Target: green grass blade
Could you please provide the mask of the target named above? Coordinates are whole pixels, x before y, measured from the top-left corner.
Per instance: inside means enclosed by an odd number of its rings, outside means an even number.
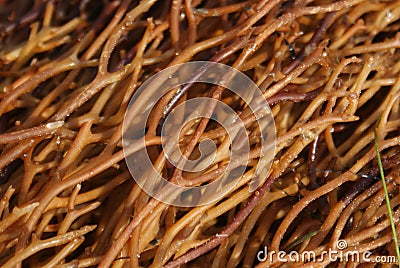
[[[397,237],[396,230],[393,218],[393,215],[390,203],[389,195],[387,189],[385,177],[382,163],[379,150],[378,140],[377,136],[376,129],[374,129],[374,134],[375,146],[378,163],[380,173],[382,181],[385,197],[390,222],[393,234],[393,241],[394,241],[397,258],[398,264],[400,268],[400,251]]]
[[[306,240],[312,237],[318,233],[318,230],[314,230],[316,231],[312,231],[297,239],[287,246],[286,249],[287,251],[292,250],[292,249]]]

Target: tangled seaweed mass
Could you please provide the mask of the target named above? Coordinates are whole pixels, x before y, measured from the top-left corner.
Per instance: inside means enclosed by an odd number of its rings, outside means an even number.
[[[322,258],[318,264],[304,260],[288,265],[277,259],[259,260],[258,253],[266,247],[272,251],[314,251],[317,256],[345,241],[347,251],[370,252],[373,256],[396,255],[374,144],[375,129],[395,224],[399,235],[400,199],[400,1],[357,0],[327,1],[291,0],[196,0],[86,1],[0,0],[0,19],[0,266],[7,267],[267,267],[284,265],[292,267],[347,267],[345,262]],[[184,207],[169,205],[147,195],[132,177],[124,157],[146,151],[156,170],[171,182],[195,187],[213,182],[230,162],[230,142],[227,131],[218,123],[208,118],[197,118],[182,127],[177,145],[186,157],[194,159],[199,155],[199,144],[205,140],[212,141],[216,149],[215,158],[207,168],[194,172],[183,171],[166,161],[160,131],[166,116],[180,104],[201,97],[212,98],[231,107],[244,126],[250,148],[248,161],[238,162],[245,168],[232,189],[216,200],[200,206]],[[193,61],[210,61],[230,66],[247,75],[260,89],[275,122],[276,144],[271,168],[260,173],[256,171],[263,159],[260,152],[261,128],[254,114],[240,97],[223,87],[201,83],[191,83],[167,92],[154,106],[146,123],[145,135],[125,148],[122,141],[126,110],[134,114],[145,106],[146,98],[128,105],[138,88],[152,76],[172,66]],[[258,175],[262,182],[257,191],[249,191],[250,183]],[[375,263],[365,263],[366,267],[374,267]],[[354,267],[362,261],[353,261]]]

